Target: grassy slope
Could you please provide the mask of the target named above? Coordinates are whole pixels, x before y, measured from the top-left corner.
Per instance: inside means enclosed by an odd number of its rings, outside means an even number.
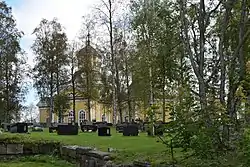
[[[9,162],[0,162],[0,166],[3,167],[72,167],[76,166],[65,161],[58,159],[54,157],[48,156],[32,156],[34,157],[29,157],[17,159],[13,161]]]
[[[160,161],[164,160],[168,160],[169,158],[168,150],[165,145],[160,142],[159,143],[157,138],[148,137],[145,133],[141,133],[136,137],[125,137],[120,133],[116,133],[114,129],[112,129],[112,137],[101,137],[97,136],[97,133],[81,133],[77,136],[59,136],[55,133],[48,133],[48,131],[42,132],[33,132],[30,134],[22,134],[26,137],[29,136],[34,139],[42,139],[60,141],[65,144],[74,145],[88,146],[92,146],[97,148],[103,151],[107,151],[109,147],[110,148],[116,149],[119,151],[116,155],[116,161],[129,162],[133,160],[146,160],[152,162]],[[10,134],[11,136],[17,134]]]

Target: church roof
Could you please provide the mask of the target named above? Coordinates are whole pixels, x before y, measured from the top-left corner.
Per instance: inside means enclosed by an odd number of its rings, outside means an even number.
[[[76,55],[78,58],[82,56],[88,55],[89,54],[100,58],[101,57],[97,50],[93,47],[90,45],[86,45],[86,46],[79,50]]]

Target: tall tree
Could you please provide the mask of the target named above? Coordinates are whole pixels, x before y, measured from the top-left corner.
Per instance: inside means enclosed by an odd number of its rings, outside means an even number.
[[[109,41],[109,52],[111,60],[111,70],[110,68],[112,75],[112,86],[113,112],[113,123],[116,123],[117,121],[117,108],[121,108],[121,106],[117,106],[117,84],[116,80],[117,76],[116,69],[115,57],[114,42],[114,32],[116,15],[118,10],[116,9],[120,7],[118,4],[122,4],[118,1],[106,0],[102,0],[102,5],[99,9],[98,7],[96,8],[98,15],[99,19],[101,19],[101,23],[103,26],[103,23],[106,27],[108,31]],[[120,114],[120,121],[122,121],[122,117]]]
[[[57,18],[50,21],[43,19],[33,33],[37,37],[32,46],[33,53],[37,55],[36,58],[36,63],[34,69],[33,68],[34,74],[35,83],[34,85],[37,89],[39,94],[42,99],[47,99],[47,97],[50,97],[50,105],[49,124],[52,120],[53,106],[53,98],[55,94],[60,92],[60,86],[64,84],[63,81],[65,81],[64,68],[68,64],[66,50],[67,52],[67,37],[60,23],[57,22]],[[59,112],[59,120],[61,120],[61,115]]]
[[[1,24],[0,29],[1,34],[0,51],[0,79],[1,77],[0,86],[0,107],[1,121],[9,122],[15,118],[15,116],[18,116],[20,111],[22,107],[21,103],[24,99],[25,91],[25,86],[23,82],[26,76],[27,72],[24,67],[26,60],[21,49],[19,42],[21,37],[22,37],[23,33],[17,29],[15,20],[13,17],[11,8],[4,2],[1,1],[0,3],[1,13],[0,11],[1,16],[0,20]]]

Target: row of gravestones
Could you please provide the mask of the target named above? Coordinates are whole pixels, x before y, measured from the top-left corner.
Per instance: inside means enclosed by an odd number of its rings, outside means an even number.
[[[139,131],[146,132],[147,132],[149,136],[151,136],[153,135],[150,127],[153,126],[148,122],[140,123],[129,123],[123,122],[125,123],[117,124],[116,127],[116,131],[119,133],[123,133],[124,136],[137,136],[139,132]],[[163,135],[166,129],[165,124],[166,126],[166,123],[158,122],[160,123],[156,123],[153,125],[154,127],[154,134],[157,135]]]
[[[141,124],[140,124],[133,122],[132,123],[124,122],[124,123],[116,125],[116,131],[119,133],[123,133],[124,136],[138,136],[139,132],[139,130],[147,132],[150,137],[152,134],[152,132],[149,127],[150,123],[144,123],[142,127]],[[89,131],[94,132],[98,131],[98,136],[111,136],[111,133],[110,128],[112,125],[105,122],[94,123],[90,122],[85,122],[80,125],[81,130],[84,132]],[[50,127],[49,128],[49,132],[51,133],[54,131],[56,131],[58,135],[78,135],[79,129],[78,125],[68,124],[57,124]],[[7,131],[14,133],[27,133],[28,131],[28,124],[26,123],[14,123],[16,124],[11,124],[7,125],[3,128]],[[155,135],[163,135],[165,129],[163,123],[158,124],[160,123],[154,125],[155,131]],[[35,129],[34,126],[33,129]]]
[[[18,122],[20,123],[10,123],[12,124],[7,123],[3,123],[2,122],[1,127],[5,132],[18,133],[27,133],[29,130],[30,125],[32,127],[32,131],[40,132],[43,131],[43,127],[42,126],[38,124],[28,123]]]
[[[61,124],[52,124],[54,125],[49,127],[49,132],[52,133],[55,131],[56,131],[58,135],[78,135],[79,130],[79,126],[76,124],[70,124],[72,123],[65,124],[59,123]],[[110,126],[108,124],[104,123],[102,124],[96,125],[90,124],[92,125],[81,124],[80,127],[83,132],[87,131],[86,130],[94,132],[98,131],[98,136],[111,136]]]

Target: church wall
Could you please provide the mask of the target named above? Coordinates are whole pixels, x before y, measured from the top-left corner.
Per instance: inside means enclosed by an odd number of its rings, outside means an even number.
[[[46,120],[49,114],[48,110],[49,112],[48,108],[39,108],[39,122],[42,123],[46,123]]]
[[[91,120],[96,119],[96,121],[102,121],[102,115],[104,114],[105,110],[103,107],[103,105],[97,102],[92,102],[91,109]],[[85,100],[76,100],[75,107],[76,120],[79,124],[80,123],[79,116],[80,116],[79,114],[81,110],[85,112],[85,119],[88,119],[88,114],[87,101]],[[39,108],[39,112],[40,114],[39,119],[40,123],[46,123],[46,121],[49,116],[49,108]],[[68,115],[71,110],[73,113],[73,102],[71,102],[71,108],[65,113],[63,113],[64,117],[63,122],[67,123],[68,121],[69,123],[69,119]],[[52,115],[52,122],[58,122],[58,115],[54,113]],[[106,113],[106,121],[111,122],[112,122],[111,116],[113,115]]]

